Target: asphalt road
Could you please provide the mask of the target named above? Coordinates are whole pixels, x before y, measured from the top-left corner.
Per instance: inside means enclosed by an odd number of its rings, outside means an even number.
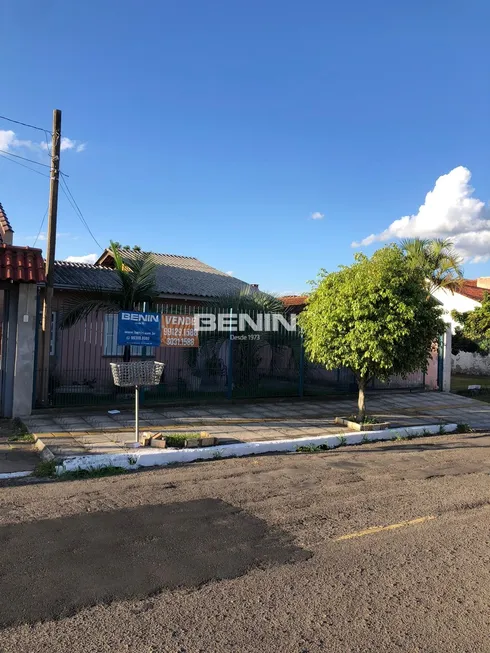
[[[323,453],[220,460],[183,467],[86,481],[2,485],[0,492],[0,649],[1,653],[167,652],[171,653],[274,652],[280,653],[353,652],[490,652],[490,435],[472,434],[364,446]]]

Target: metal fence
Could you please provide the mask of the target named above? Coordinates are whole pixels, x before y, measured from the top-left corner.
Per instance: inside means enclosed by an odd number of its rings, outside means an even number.
[[[165,362],[165,367],[159,385],[143,390],[142,397],[144,404],[172,402],[177,403],[193,400],[219,401],[248,398],[318,396],[355,392],[357,388],[353,373],[344,369],[330,371],[308,361],[304,351],[300,331],[289,331],[280,324],[278,331],[256,332],[249,328],[238,334],[223,332],[199,333],[199,347],[166,347],[150,348],[132,347],[132,360],[153,359]],[[117,345],[117,314],[92,314],[67,330],[60,328],[58,319],[53,320],[54,331],[51,346],[49,381],[48,393],[43,395],[41,386],[42,370],[37,370],[36,405],[48,405],[56,407],[82,406],[86,405],[114,407],[134,400],[133,389],[114,386],[109,363],[122,360],[123,348]],[[229,310],[191,307],[179,305],[162,305],[157,308],[161,313],[181,315],[199,311],[218,315]],[[407,380],[394,380],[387,384],[372,383],[372,388],[406,387],[423,388],[424,378],[422,372]],[[252,321],[257,322],[258,312],[246,311]]]

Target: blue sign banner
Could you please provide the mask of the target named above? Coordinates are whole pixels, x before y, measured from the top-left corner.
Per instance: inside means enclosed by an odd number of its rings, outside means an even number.
[[[156,347],[160,346],[161,334],[161,318],[160,314],[136,312],[132,311],[120,311],[118,316],[117,345],[130,345]]]

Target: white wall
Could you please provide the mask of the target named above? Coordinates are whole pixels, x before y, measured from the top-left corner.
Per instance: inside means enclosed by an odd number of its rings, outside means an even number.
[[[484,356],[480,354],[461,351],[457,354],[452,356],[452,372],[458,374],[485,375],[490,375],[490,356]]]
[[[455,329],[459,324],[452,319],[451,312],[454,310],[461,312],[465,312],[473,310],[481,305],[480,302],[470,299],[458,293],[451,294],[453,293],[443,289],[439,289],[433,292],[433,296],[442,303],[446,313],[442,316],[445,322],[451,325],[452,332],[454,333]]]

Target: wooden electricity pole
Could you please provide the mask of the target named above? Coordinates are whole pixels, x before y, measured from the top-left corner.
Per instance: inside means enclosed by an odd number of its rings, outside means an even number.
[[[47,243],[47,249],[45,265],[46,283],[43,306],[42,325],[42,403],[47,403],[49,387],[50,348],[51,340],[51,323],[54,277],[54,268],[56,241],[60,160],[61,132],[61,110],[55,109],[53,113],[52,143],[51,150],[50,193],[49,197]]]

